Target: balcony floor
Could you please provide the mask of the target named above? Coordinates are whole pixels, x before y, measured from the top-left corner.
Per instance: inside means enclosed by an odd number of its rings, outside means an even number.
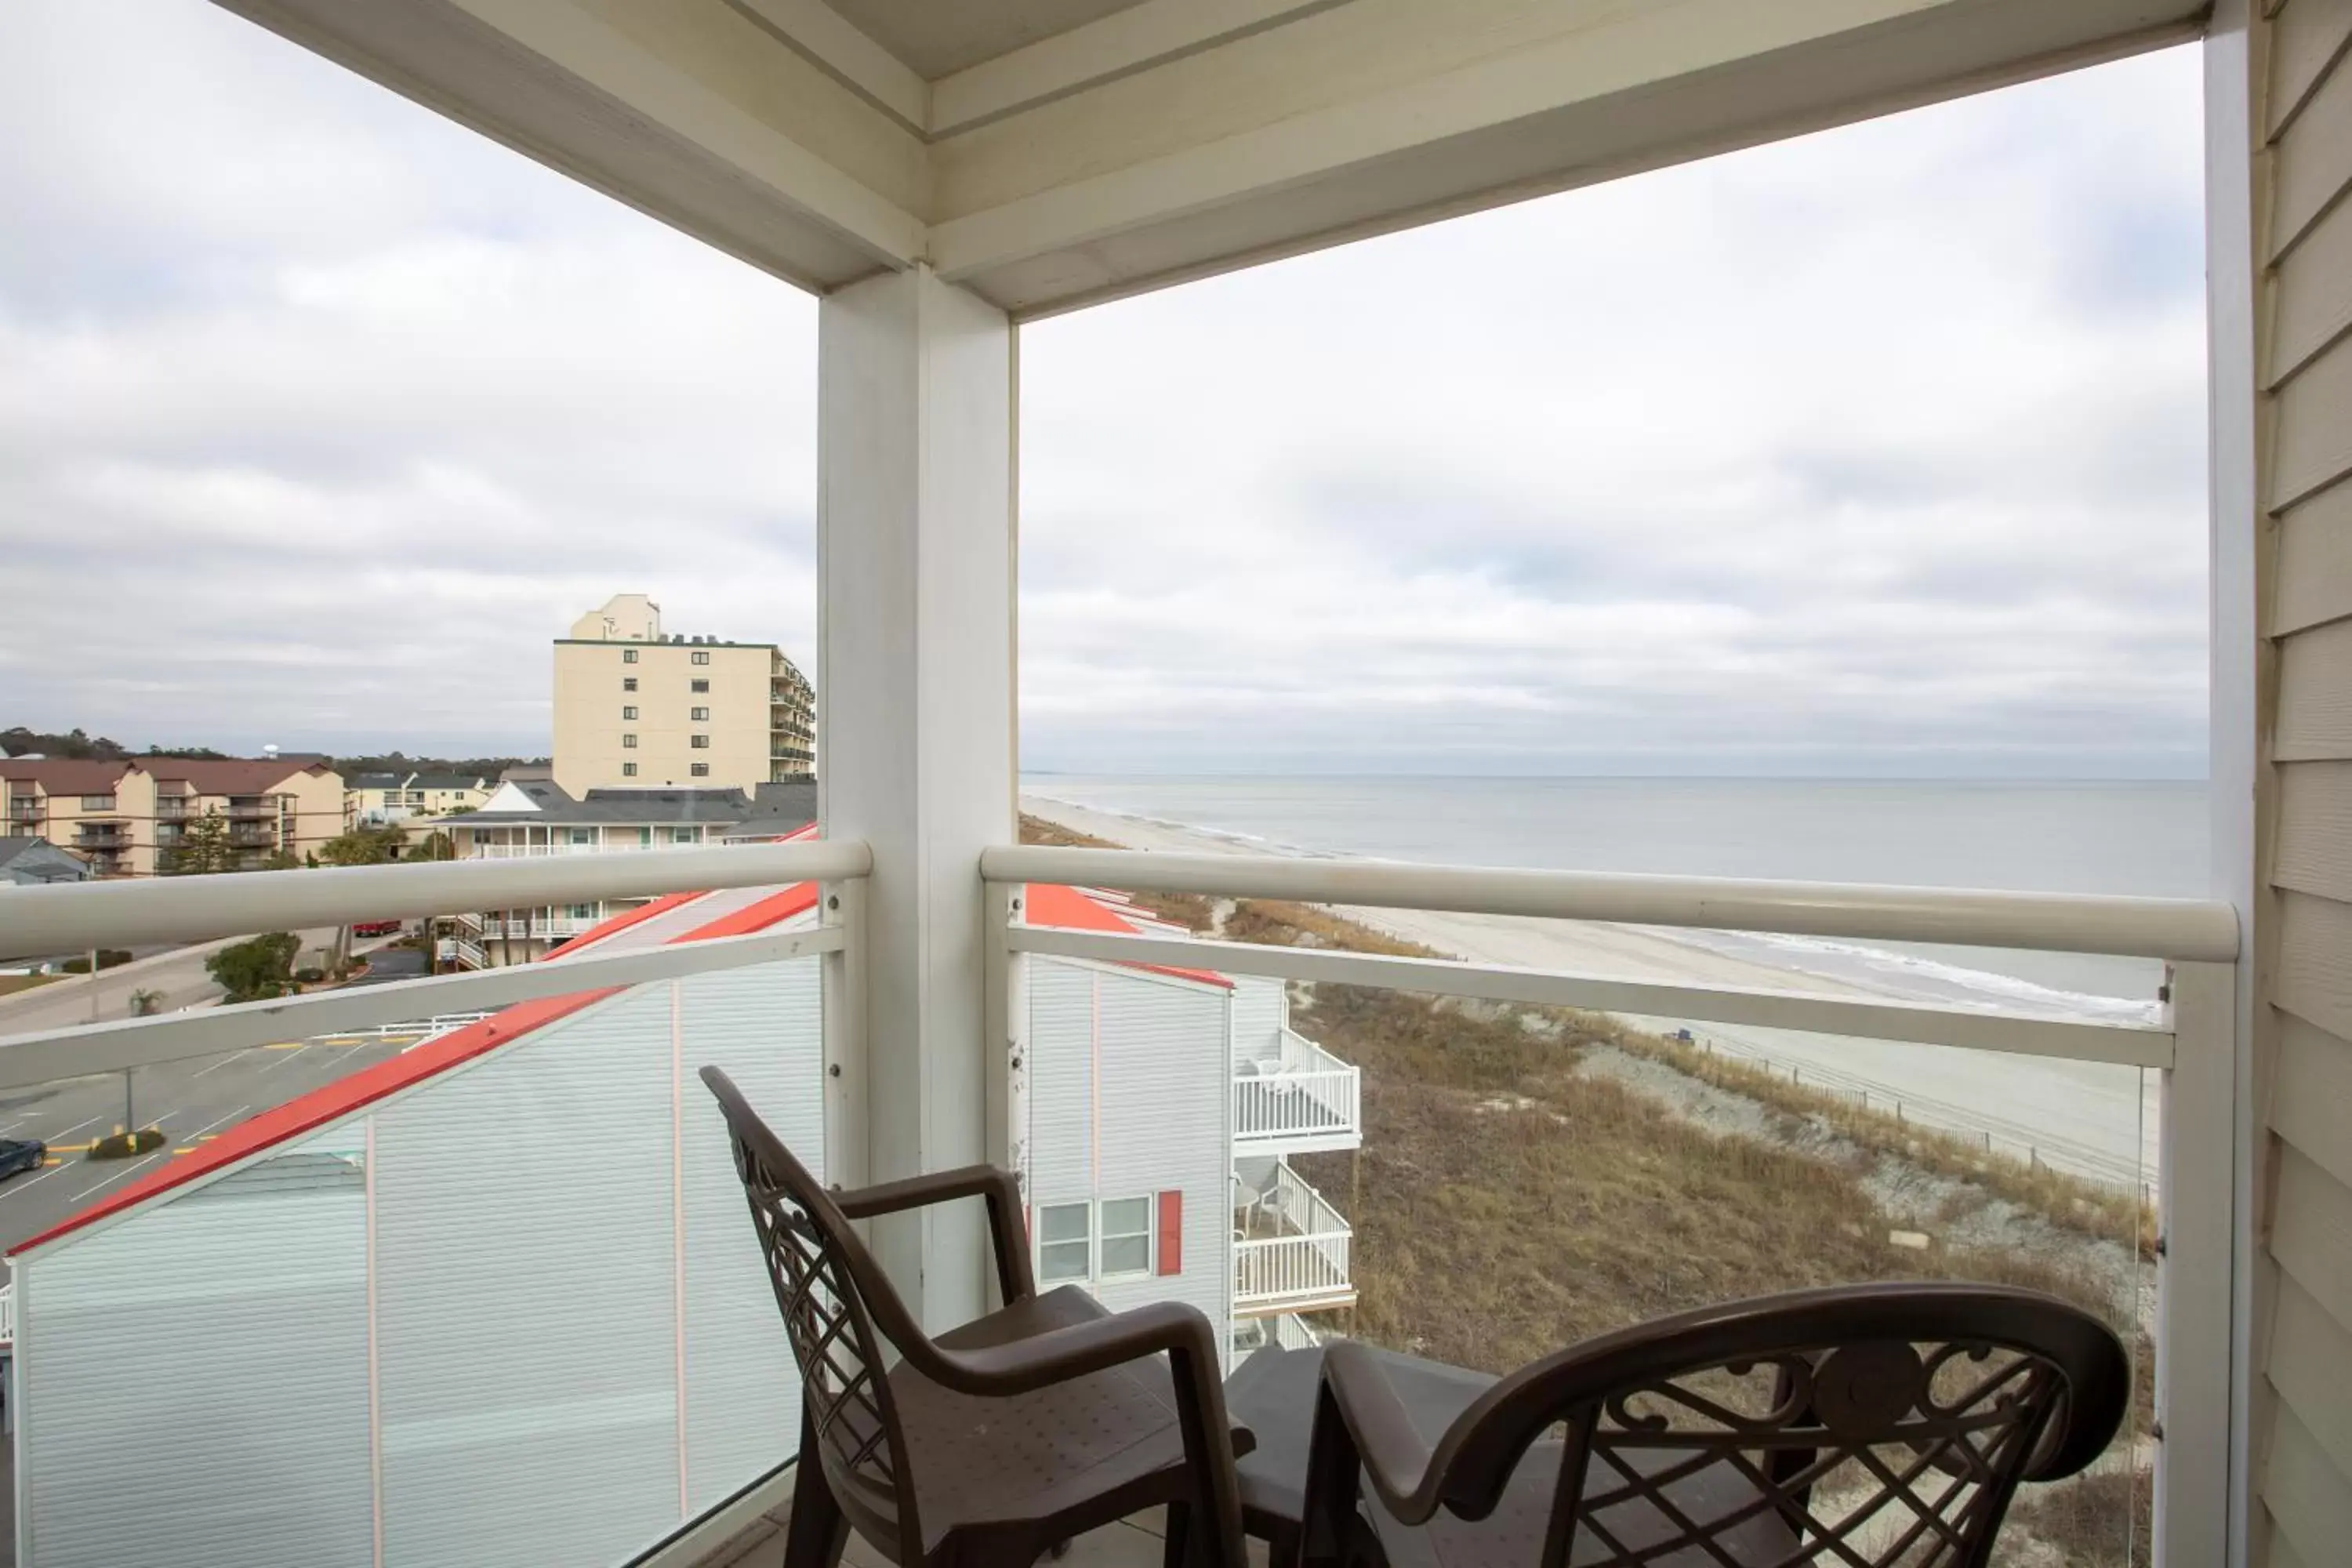
[[[1160,1568],[1163,1560],[1160,1510],[1153,1509],[1078,1538],[1055,1568]],[[783,1524],[789,1510],[782,1507],[697,1563],[696,1568],[782,1568],[786,1538]],[[888,1563],[853,1532],[844,1554],[844,1568],[889,1568]],[[1265,1543],[1253,1540],[1248,1544],[1252,1568],[1266,1568]]]

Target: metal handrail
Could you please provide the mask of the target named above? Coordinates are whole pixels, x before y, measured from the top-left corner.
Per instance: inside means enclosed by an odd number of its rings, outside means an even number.
[[[540,907],[687,891],[862,879],[872,871],[872,853],[861,840],[804,840],[647,851],[286,870],[28,887],[0,893],[0,957],[68,952],[95,946],[197,942],[275,930],[293,930],[476,910]]]
[[[2133,956],[2199,962],[2234,962],[2241,945],[2236,911],[2221,901],[1430,865],[1376,860],[1309,859],[1260,855],[1211,855],[1003,845],[982,852],[981,875],[992,883],[1039,882],[1377,907]]]

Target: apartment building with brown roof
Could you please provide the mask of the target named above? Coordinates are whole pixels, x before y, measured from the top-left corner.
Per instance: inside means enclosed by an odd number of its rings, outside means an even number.
[[[345,794],[341,775],[321,757],[298,755],[256,759],[138,758],[119,762],[14,757],[0,761],[0,833],[35,837],[85,858],[96,877],[168,875],[180,867],[191,826],[212,815],[222,820],[234,869],[257,868],[280,850],[300,857],[345,831]]]

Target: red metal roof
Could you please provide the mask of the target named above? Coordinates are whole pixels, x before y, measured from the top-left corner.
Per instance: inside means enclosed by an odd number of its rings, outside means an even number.
[[[345,1076],[242,1122],[11,1249],[16,1258],[91,1224],[293,1138],[309,1132],[507,1044],[626,988],[613,986],[510,1005],[490,1017]],[[813,908],[819,894],[815,884],[803,882],[671,939],[673,943],[745,934],[765,929]],[[704,894],[676,894],[604,921],[566,947],[568,952]]]
[[[1024,912],[1029,925],[1142,935],[1137,926],[1085,892],[1066,886],[1032,883],[1026,886]],[[1232,989],[1234,983],[1228,977],[1209,970],[1148,963],[1133,963],[1127,966]]]

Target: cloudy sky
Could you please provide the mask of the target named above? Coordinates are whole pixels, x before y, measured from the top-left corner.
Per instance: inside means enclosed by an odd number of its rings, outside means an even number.
[[[2197,64],[2177,51],[1290,261],[1024,329],[1022,669],[1024,762],[1064,770],[2200,774],[2204,709],[2203,413]],[[0,725],[81,726],[129,742],[459,752],[545,749],[549,638],[615,590],[653,593],[673,630],[775,640],[814,658],[814,301],[194,0],[15,0],[0,21]]]

